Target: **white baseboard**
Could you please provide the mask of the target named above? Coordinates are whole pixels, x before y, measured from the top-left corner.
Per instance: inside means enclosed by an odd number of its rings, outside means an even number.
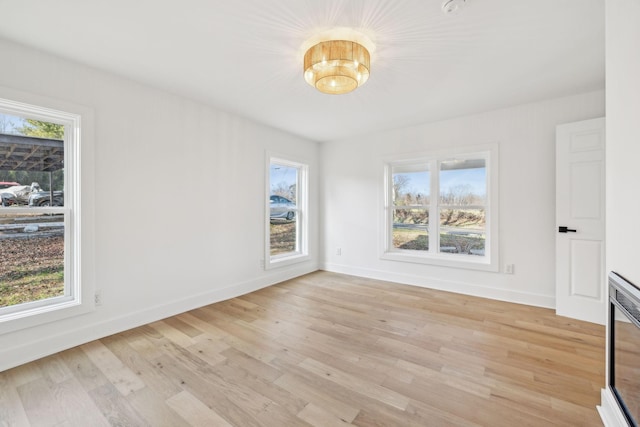
[[[467,283],[437,279],[421,276],[397,273],[379,270],[355,267],[329,263],[323,263],[320,268],[327,271],[405,284],[463,294],[522,304],[548,308],[555,308],[555,297],[545,295],[488,287]]]
[[[85,324],[79,323],[78,327],[53,335],[46,336],[39,340],[16,347],[0,349],[0,372],[49,355],[101,338],[194,309],[249,293],[317,270],[317,264],[305,263],[303,265],[286,268],[277,271],[271,270],[261,277],[196,295],[190,295],[176,301],[147,308],[143,310],[113,318],[101,322]]]
[[[596,406],[605,427],[628,427],[629,425],[626,420],[611,391],[608,387],[601,390],[601,406]]]

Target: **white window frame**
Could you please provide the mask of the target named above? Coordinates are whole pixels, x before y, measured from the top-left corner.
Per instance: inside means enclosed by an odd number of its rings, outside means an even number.
[[[412,154],[385,159],[384,178],[383,211],[381,229],[381,259],[449,267],[499,272],[499,197],[498,184],[499,180],[498,143],[479,146],[465,147]],[[455,159],[475,159],[482,158],[486,160],[487,198],[485,205],[486,225],[485,256],[444,253],[440,252],[437,243],[437,237],[439,232],[440,188],[439,184],[440,162]],[[397,166],[406,166],[416,164],[428,165],[430,176],[430,203],[424,207],[429,208],[429,251],[399,249],[393,247],[393,184],[392,167]]]
[[[86,313],[95,309],[94,294],[94,284],[92,280],[83,280],[83,275],[89,277],[90,273],[82,273],[83,264],[92,267],[92,256],[82,259],[83,249],[82,245],[83,237],[81,224],[83,216],[81,200],[82,154],[81,149],[84,144],[90,144],[93,112],[87,108],[0,87],[0,112],[25,118],[60,124],[64,126],[64,192],[64,207],[12,207],[6,213],[17,214],[32,213],[36,210],[43,213],[64,213],[64,295],[56,297],[0,308],[0,335],[22,329]],[[92,187],[92,180],[88,180],[88,187]],[[91,237],[91,233],[87,232],[85,237]]]
[[[310,259],[308,247],[309,225],[308,211],[309,189],[308,181],[309,173],[309,168],[308,163],[296,160],[283,156],[267,153],[266,159],[265,188],[265,258],[264,266],[266,270],[282,267],[306,261]],[[297,193],[296,214],[295,218],[297,222],[296,231],[296,251],[275,255],[270,255],[270,197],[271,193],[270,168],[273,163],[298,169],[298,173],[296,187]]]

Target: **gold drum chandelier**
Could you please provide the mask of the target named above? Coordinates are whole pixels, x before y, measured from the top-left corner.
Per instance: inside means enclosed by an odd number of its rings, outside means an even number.
[[[321,92],[329,94],[344,94],[350,92],[363,85],[368,80],[370,72],[370,55],[368,50],[362,45],[356,42],[347,40],[330,40],[317,43],[307,50],[304,56],[304,75],[306,82]]]

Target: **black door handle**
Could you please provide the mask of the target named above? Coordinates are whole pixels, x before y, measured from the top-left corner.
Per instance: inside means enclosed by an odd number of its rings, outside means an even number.
[[[569,229],[568,227],[564,226],[559,226],[558,231],[559,233],[576,232],[578,231],[575,229]]]

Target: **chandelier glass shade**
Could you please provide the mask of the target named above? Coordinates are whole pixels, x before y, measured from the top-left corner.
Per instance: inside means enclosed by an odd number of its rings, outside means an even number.
[[[304,56],[304,77],[306,82],[321,92],[329,94],[344,94],[350,92],[363,85],[368,80],[370,72],[370,55],[368,50],[360,44],[352,41],[344,40],[331,40],[318,43],[307,50]]]

